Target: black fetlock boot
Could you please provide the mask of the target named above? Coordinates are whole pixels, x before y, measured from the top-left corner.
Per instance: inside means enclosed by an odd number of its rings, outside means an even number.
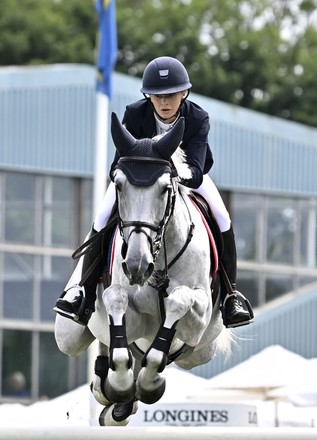
[[[236,327],[246,325],[252,322],[254,317],[250,303],[241,293],[236,290],[237,258],[234,234],[232,227],[231,226],[230,229],[222,233],[224,249],[220,264],[221,268],[220,272],[221,274],[221,290],[222,304],[221,308],[224,325],[229,328],[232,327]]]
[[[82,325],[87,326],[89,320],[92,314],[95,310],[96,292],[97,284],[102,274],[102,234],[99,233],[92,228],[88,236],[85,241],[93,239],[92,240],[86,253],[79,258],[83,259],[82,264],[80,268],[80,261],[70,281],[71,282],[76,282],[67,286],[65,290],[55,304],[54,311],[65,317],[70,319]],[[75,290],[73,299],[69,301],[64,298],[67,292],[75,289]],[[76,284],[77,279],[79,284]]]

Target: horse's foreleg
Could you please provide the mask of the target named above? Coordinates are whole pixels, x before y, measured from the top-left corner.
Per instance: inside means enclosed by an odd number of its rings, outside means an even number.
[[[137,394],[138,399],[146,403],[154,403],[163,395],[165,388],[165,380],[160,374],[164,369],[168,360],[168,355],[173,342],[177,327],[177,339],[193,347],[198,343],[202,336],[210,317],[211,310],[208,294],[204,289],[191,289],[185,286],[181,286],[174,289],[165,300],[165,319],[159,329],[153,342],[144,357],[143,362],[143,367],[139,375],[137,382]]]
[[[135,386],[134,385],[133,365],[132,356],[128,346],[126,334],[125,315],[128,305],[128,295],[126,289],[118,285],[112,285],[104,291],[103,298],[109,320],[110,341],[109,358],[109,368],[106,382],[105,391],[107,398],[114,402],[121,403],[130,402],[134,397]]]
[[[93,395],[97,402],[104,406],[104,408],[101,412],[99,418],[99,424],[102,426],[125,426],[129,423],[131,416],[137,412],[138,406],[138,402],[133,398],[129,403],[116,403],[109,400],[106,394],[105,388],[109,370],[109,352],[108,347],[101,343],[99,343],[99,354],[95,363],[95,374],[91,384],[91,390]],[[139,371],[138,367],[134,374]]]
[[[153,342],[144,356],[142,362],[142,368],[138,376],[136,384],[136,397],[143,402],[149,404],[157,402],[162,396],[165,390],[165,378],[160,374],[164,369],[167,363],[167,358],[170,347],[176,330],[174,328],[170,329],[161,325],[155,337]]]
[[[164,324],[166,327],[171,328],[177,324],[177,338],[189,345],[195,348],[200,341],[211,319],[212,308],[211,293],[202,288],[197,288],[191,289],[186,286],[179,286],[172,291],[166,300],[165,303],[166,316]]]

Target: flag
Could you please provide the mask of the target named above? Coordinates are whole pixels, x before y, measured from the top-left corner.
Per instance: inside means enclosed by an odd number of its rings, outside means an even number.
[[[97,90],[111,97],[112,91],[112,83],[111,78],[113,69],[116,61],[117,51],[117,34],[116,23],[115,0],[96,0],[95,7],[99,17],[98,44],[97,75]]]

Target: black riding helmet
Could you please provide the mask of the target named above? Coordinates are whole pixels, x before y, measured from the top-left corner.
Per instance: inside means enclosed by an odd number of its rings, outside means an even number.
[[[170,94],[188,90],[187,97],[192,86],[190,82],[188,74],[185,68],[181,62],[174,58],[166,56],[162,57],[159,57],[151,61],[145,68],[142,80],[142,87],[140,91],[144,94],[154,95],[155,94]]]

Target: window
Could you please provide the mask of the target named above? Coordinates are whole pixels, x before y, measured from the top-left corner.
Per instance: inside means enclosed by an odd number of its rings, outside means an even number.
[[[33,175],[18,173],[7,173],[5,181],[5,204],[6,208],[4,213],[5,221],[5,241],[10,242],[33,244],[35,241],[35,218],[36,214],[35,205],[35,178]]]
[[[75,182],[73,179],[59,177],[53,178],[46,177],[45,182],[45,186],[42,195],[42,214],[43,218],[42,239],[43,244],[47,246],[66,247],[73,247],[76,243],[76,226],[75,207],[77,200]]]
[[[41,332],[21,330],[2,330],[2,354],[1,395],[14,401],[21,399],[28,401],[36,399],[40,399],[53,398],[68,391],[71,383],[74,387],[87,382],[87,373],[85,368],[77,368],[75,364],[87,365],[87,355],[84,354],[75,359],[70,358],[59,351],[52,332]]]
[[[0,255],[0,267],[2,275],[0,282],[0,289],[3,293],[3,317],[9,319],[31,320],[35,319],[37,320],[53,322],[55,315],[52,310],[57,298],[62,292],[74,268],[75,264],[70,256],[66,257],[52,256],[38,256],[20,253],[14,253],[8,252]]]
[[[317,258],[317,199],[301,199],[242,193],[235,193],[231,195],[232,216],[235,233],[238,259],[238,275],[237,286],[250,300],[253,306],[259,306],[284,294],[317,280],[316,262]]]
[[[71,255],[74,250],[81,242],[91,227],[92,209],[92,182],[88,179],[84,180],[68,177],[35,175],[24,173],[0,173],[0,319],[0,353],[2,357],[0,380],[0,401],[20,400],[27,402],[44,397],[52,398],[86,382],[87,378],[87,353],[75,358],[69,357],[60,352],[54,339],[54,323],[55,315],[53,308],[57,298],[62,292],[77,262],[72,260]]]
[[[293,279],[291,275],[284,275],[280,274],[278,275],[266,274],[266,302],[277,298],[293,290],[294,282],[293,284]]]
[[[245,260],[253,261],[257,260],[257,247],[258,227],[258,223],[257,219],[260,207],[261,199],[257,196],[245,194],[238,194],[233,196],[233,201],[232,205],[233,209],[233,218],[238,258]]]
[[[62,394],[68,389],[68,358],[57,349],[53,333],[43,333],[40,334],[39,349],[40,356],[39,375],[39,398],[52,398]],[[85,382],[86,378],[84,376],[81,381]]]
[[[267,216],[266,255],[266,259],[271,262],[290,264],[294,264],[294,254],[295,236],[298,226],[298,219],[297,212],[291,199],[272,198],[268,198],[267,203]]]
[[[17,330],[3,330],[2,359],[2,373],[1,377],[2,383],[2,395],[17,398],[27,398],[31,397],[31,390],[32,340],[32,333],[30,332]]]
[[[80,192],[78,188],[80,184],[74,179],[63,177],[46,177],[20,173],[7,173],[5,180],[5,241],[24,244],[31,244],[60,247],[68,247],[72,248],[77,244],[78,234],[76,227],[79,220],[77,210],[83,206],[91,207],[91,196],[85,201],[79,200]],[[86,185],[90,191],[91,186]],[[91,219],[91,208],[89,213]],[[86,217],[87,213],[81,215]]]
[[[40,294],[40,321],[53,321],[55,318],[55,313],[53,312],[53,308],[57,299],[63,291],[66,284],[74,268],[74,265],[70,257],[61,257],[43,256],[41,259],[40,284],[39,288]]]
[[[33,320],[33,296],[35,276],[34,256],[17,253],[5,253],[0,260],[4,262],[3,267],[3,318],[16,319]]]
[[[250,302],[252,307],[256,307],[259,306],[259,278],[257,273],[253,271],[242,271],[238,271],[237,289],[243,293],[247,297]]]

